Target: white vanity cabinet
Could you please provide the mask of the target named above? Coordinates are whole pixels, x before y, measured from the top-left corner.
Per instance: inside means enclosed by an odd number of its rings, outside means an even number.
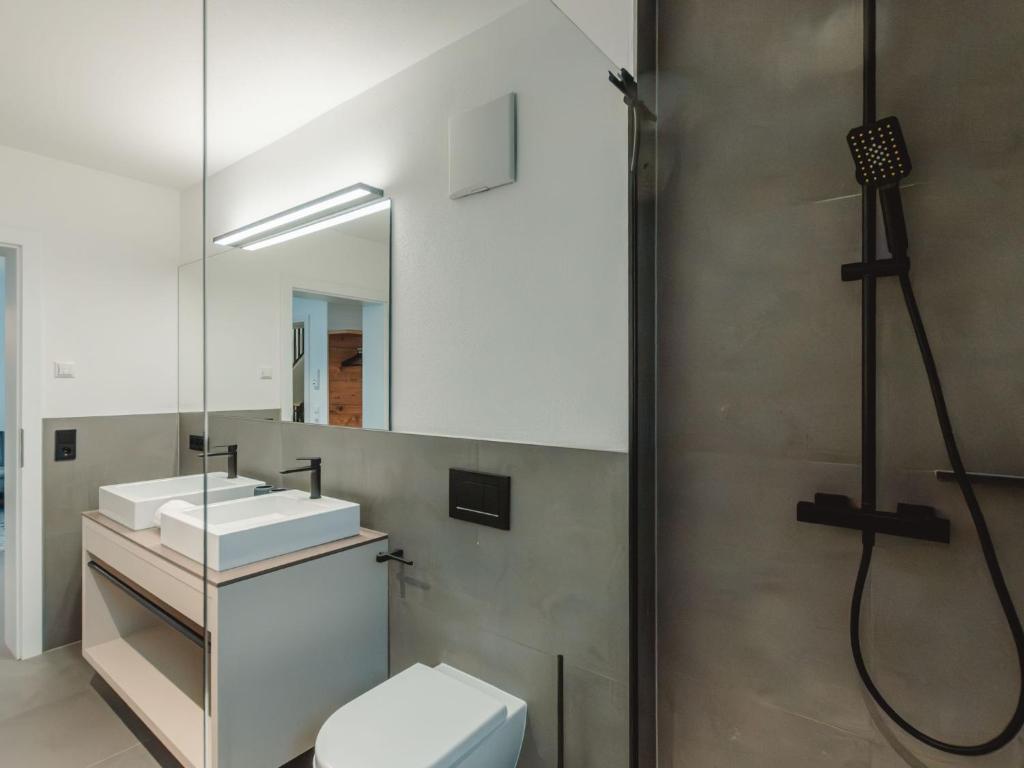
[[[375,561],[378,554],[387,551],[388,535],[362,528],[355,536],[229,570],[209,572],[204,583],[201,565],[161,545],[157,529],[134,531],[98,513],[88,512],[83,515],[83,656],[185,767],[204,766],[204,619],[209,650],[210,708],[208,768],[276,768],[312,747],[320,726],[338,707],[386,679],[388,651],[387,564]]]

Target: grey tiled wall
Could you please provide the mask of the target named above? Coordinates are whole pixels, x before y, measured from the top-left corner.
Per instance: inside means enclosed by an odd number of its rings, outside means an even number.
[[[572,768],[621,768],[627,761],[627,458],[624,454],[367,431],[214,416],[209,423],[214,443],[238,443],[240,472],[274,483],[309,487],[305,475],[279,477],[278,470],[298,464],[296,457],[314,455],[324,459],[323,493],[360,502],[364,525],[390,533],[392,545],[416,562],[413,568],[391,566],[390,628],[392,673],[418,661],[430,664],[445,661],[525,698],[529,706],[529,724],[520,767],[555,766],[557,654],[566,656],[566,765]],[[448,518],[448,469],[452,466],[512,476],[512,528],[505,532]],[[201,416],[182,414],[180,444],[187,448],[189,433],[201,433]],[[185,449],[181,456],[182,473],[200,470],[197,458]]]
[[[166,414],[48,419],[43,420],[44,648],[51,649],[79,640],[81,636],[81,512],[98,508],[98,486],[115,483],[137,481],[176,475],[178,466],[177,413]],[[54,461],[54,432],[60,429],[77,429],[77,460],[58,462]]]
[[[859,496],[859,286],[839,282],[839,264],[859,259],[859,197],[843,137],[860,119],[861,3],[832,0],[688,0],[661,4],[660,147],[660,527],[659,554],[660,752],[662,768],[840,768],[957,765],[1016,768],[1024,763],[1022,741],[985,760],[956,760],[905,741],[866,701],[848,650],[849,601],[860,551],[856,533],[795,523],[795,503],[820,490]],[[904,201],[909,222],[913,276],[967,464],[974,470],[1024,474],[1024,216],[1024,45],[1024,5],[989,2],[982,8],[948,0],[879,3],[879,114],[900,116],[915,167]],[[985,740],[1003,727],[1015,706],[1017,663],[967,515],[954,487],[936,482],[929,471],[947,466],[925,379],[897,286],[887,283],[879,288],[879,428],[881,501],[931,503],[952,520],[954,542],[947,546],[882,538],[877,549],[865,614],[865,645],[879,685],[910,721],[947,740]],[[1017,605],[1024,605],[1024,491],[980,490]]]

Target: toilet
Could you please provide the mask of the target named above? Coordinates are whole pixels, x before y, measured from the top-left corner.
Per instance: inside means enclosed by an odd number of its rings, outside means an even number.
[[[487,683],[445,664],[432,668],[422,664],[415,664],[340,708],[321,727],[316,740],[314,768],[492,768],[515,768],[525,733],[527,706],[525,702]]]

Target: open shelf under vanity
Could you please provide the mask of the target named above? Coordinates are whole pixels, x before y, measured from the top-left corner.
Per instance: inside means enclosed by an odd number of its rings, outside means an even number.
[[[355,536],[227,571],[210,571],[205,577],[206,629],[204,633],[204,578],[202,565],[160,545],[158,529],[132,531],[94,511],[83,515],[83,657],[185,767],[196,768],[205,764],[216,768],[275,768],[312,747],[319,727],[336,708],[387,678],[387,568],[375,560],[388,546],[387,535],[365,529]],[[210,702],[209,743],[204,746],[204,638],[209,650]]]

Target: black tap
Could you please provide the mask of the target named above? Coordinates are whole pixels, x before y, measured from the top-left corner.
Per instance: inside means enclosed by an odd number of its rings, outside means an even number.
[[[226,456],[228,459],[228,466],[227,477],[233,479],[238,477],[238,448],[237,444],[222,446],[214,446],[214,448],[221,448],[226,449],[219,453],[205,453],[206,458],[221,457]]]
[[[321,467],[322,461],[320,457],[300,457],[296,460],[311,462],[307,466],[289,469],[280,471],[280,475],[304,472],[310,472],[310,499],[321,499]]]

